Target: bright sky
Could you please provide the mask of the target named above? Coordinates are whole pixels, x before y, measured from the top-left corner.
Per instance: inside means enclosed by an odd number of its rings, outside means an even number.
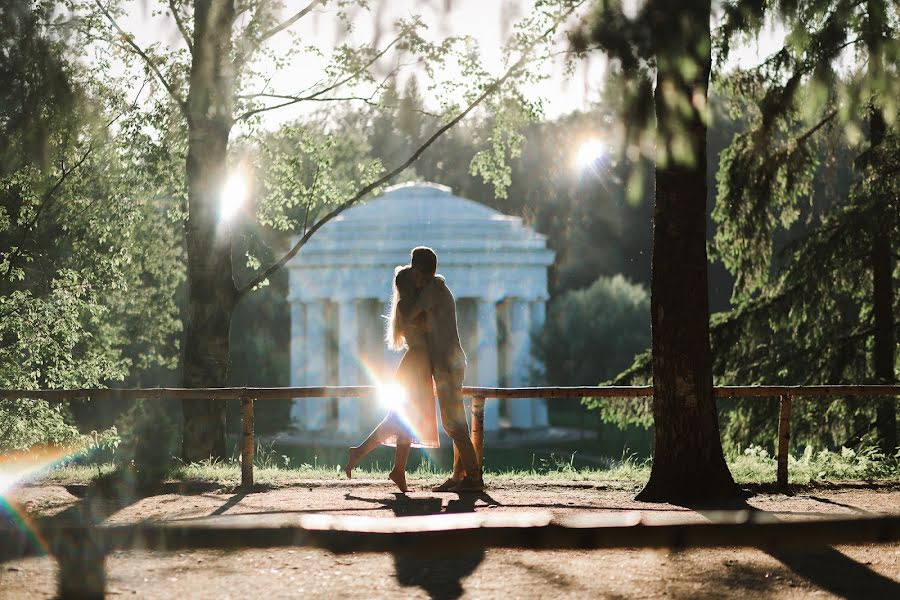
[[[493,72],[502,73],[501,48],[510,33],[511,25],[527,15],[523,11],[531,2],[518,0],[393,0],[372,2],[372,10],[358,13],[352,20],[354,31],[348,34],[332,7],[320,8],[270,40],[269,47],[280,53],[286,52],[293,44],[314,45],[327,51],[342,43],[369,43],[381,48],[392,38],[393,24],[397,19],[417,14],[428,26],[427,36],[433,41],[441,41],[449,35],[467,34],[478,40],[483,63]],[[546,98],[546,116],[551,118],[586,107],[599,97],[597,84],[602,78],[605,60],[600,54],[580,63],[573,77],[564,77],[562,61],[549,80],[530,89],[532,96]],[[172,45],[182,45],[180,34],[171,18],[151,17],[148,8],[154,5],[152,1],[132,12],[122,24],[125,29],[134,33],[137,42],[144,45],[156,42]],[[301,90],[314,82],[327,62],[308,56],[281,71],[265,91],[272,93],[289,93]],[[287,0],[286,16],[308,4],[308,0]],[[298,110],[279,110],[278,121],[297,117]],[[566,44],[564,32],[559,32],[557,41],[560,49]]]
[[[355,30],[348,35],[332,7],[320,8],[297,23],[292,28],[275,36],[269,43],[276,53],[283,53],[296,43],[329,49],[340,43],[370,43],[381,48],[391,37],[393,22],[400,18],[418,14],[429,27],[429,34],[436,42],[451,34],[469,34],[478,40],[483,63],[493,72],[502,73],[500,49],[508,37],[512,24],[524,17],[531,0],[374,0],[370,12],[361,12],[352,19]],[[587,109],[599,96],[607,59],[598,52],[579,62],[573,76],[565,76],[561,59],[548,79],[528,90],[533,98],[542,97],[545,101],[545,117],[552,118],[577,110]],[[156,4],[151,0],[141,7],[141,2],[121,25],[135,34],[135,39],[142,44],[157,42],[172,45],[181,45],[180,35],[173,21],[166,17],[151,17],[148,9]],[[299,91],[316,81],[327,61],[309,57],[298,61],[281,71],[265,90],[270,93],[290,93]],[[755,64],[776,48],[781,36],[779,32],[767,32],[761,41],[740,49],[734,53],[732,64]],[[282,109],[269,113],[267,121],[273,125],[294,118],[313,107]],[[309,0],[286,0],[285,15],[290,14],[308,4]],[[557,35],[557,45],[561,50],[567,43],[564,31]]]

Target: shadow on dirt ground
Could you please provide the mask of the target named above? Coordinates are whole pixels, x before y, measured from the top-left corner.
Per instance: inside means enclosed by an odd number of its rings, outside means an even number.
[[[846,598],[900,598],[897,567],[900,545],[816,546],[787,551],[758,548],[723,548],[680,551],[627,549],[587,551],[541,551],[493,550],[423,556],[354,553],[339,556],[309,547],[272,550],[247,548],[232,552],[193,551],[185,553],[130,551],[113,554],[107,563],[107,588],[112,595],[128,591],[150,599],[171,597],[170,577],[176,577],[198,597],[219,597],[239,593],[280,596],[287,594],[394,596],[453,600],[465,596],[492,597],[595,597],[716,598],[730,593],[769,600],[824,593]],[[493,485],[487,494],[433,494],[429,488],[400,495],[393,486],[381,483],[303,483],[272,488],[255,487],[252,494],[219,484],[186,482],[139,485],[121,472],[88,485],[36,485],[20,490],[18,511],[26,521],[6,525],[0,516],[0,528],[24,531],[55,524],[122,524],[149,521],[173,522],[207,519],[222,523],[246,517],[289,523],[292,515],[312,513],[366,515],[388,519],[447,513],[495,512],[512,513],[545,509],[557,518],[606,516],[616,518],[627,510],[640,513],[646,524],[717,519],[716,510],[750,510],[759,521],[795,521],[817,516],[898,514],[897,485],[809,488],[789,496],[773,493],[726,505],[672,505],[635,503],[632,491],[574,482],[569,486],[524,482]],[[55,565],[48,558],[18,560],[44,554],[38,542],[24,537],[14,547],[0,543],[0,599],[4,586],[15,598],[52,598],[56,577]],[[311,568],[311,564],[335,564],[332,568]]]
[[[764,548],[759,549],[780,562],[792,572],[821,589],[850,600],[867,600],[873,598],[900,598],[900,583],[882,575],[830,546],[812,543],[808,548],[801,550],[775,550]],[[751,512],[754,520],[760,522],[781,522],[774,513],[761,510],[742,500],[709,504],[679,504],[713,521],[716,510],[741,510]],[[808,496],[811,500],[840,507],[862,514],[873,514],[855,506],[815,496]],[[743,581],[749,578],[741,577]]]
[[[187,481],[183,482],[167,482],[156,480],[138,480],[130,470],[117,470],[97,478],[89,484],[71,484],[62,486],[76,501],[58,512],[35,516],[13,502],[9,506],[8,514],[0,514],[0,529],[13,533],[13,543],[0,546],[0,564],[23,557],[47,554],[48,550],[41,542],[36,532],[45,528],[86,525],[90,526],[101,524],[113,515],[139,501],[150,497],[169,494],[186,496],[202,494],[214,490],[222,489],[221,485],[208,482]]]
[[[456,553],[443,557],[418,557],[407,554],[395,554],[394,559],[397,582],[404,587],[421,587],[433,600],[453,600],[462,596],[464,592],[463,579],[473,573],[484,559],[484,551],[476,552]],[[459,494],[457,499],[449,500],[445,510],[443,506],[443,498],[436,496],[421,498],[412,498],[402,493],[395,493],[393,499],[385,498],[363,498],[349,493],[344,496],[345,500],[353,500],[378,504],[389,509],[398,517],[439,514],[444,513],[465,513],[474,512],[479,502],[486,507],[501,506],[498,502],[485,492],[466,494]]]
[[[449,500],[445,510],[443,506],[443,498],[438,496],[420,497],[410,497],[405,494],[396,492],[393,499],[385,498],[367,498],[348,493],[344,495],[344,500],[376,504],[392,511],[396,517],[427,515],[445,513],[465,513],[474,512],[480,501],[484,507],[503,506],[486,492],[459,494],[457,499]]]
[[[445,557],[431,557],[425,558],[408,555],[394,555],[397,582],[404,587],[420,587],[434,600],[453,600],[462,596],[464,592],[463,579],[473,573],[484,559],[484,551],[455,554]]]

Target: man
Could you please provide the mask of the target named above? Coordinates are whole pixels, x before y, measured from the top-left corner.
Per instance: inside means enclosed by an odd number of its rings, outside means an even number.
[[[478,492],[484,489],[482,474],[470,436],[462,393],[462,385],[465,373],[466,357],[461,345],[458,332],[455,300],[443,277],[436,275],[437,257],[434,251],[427,247],[415,247],[411,253],[411,265],[418,276],[419,296],[408,317],[413,318],[424,312],[427,324],[426,334],[443,427],[454,443],[454,473],[447,481],[436,487],[434,491]]]

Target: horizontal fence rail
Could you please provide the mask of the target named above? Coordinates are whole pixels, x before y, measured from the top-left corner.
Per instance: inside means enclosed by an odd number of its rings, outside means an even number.
[[[242,486],[253,486],[253,459],[255,446],[254,421],[254,402],[260,400],[283,400],[320,397],[331,398],[371,397],[377,393],[378,386],[361,386],[249,387],[208,388],[96,388],[41,390],[0,389],[0,399],[39,398],[54,401],[77,399],[102,399],[115,400],[158,399],[186,400],[199,399],[241,400],[242,433],[241,440]],[[826,398],[838,396],[900,396],[900,385],[866,385],[839,384],[831,385],[773,386],[714,386],[714,394],[720,398],[780,398],[777,445],[777,485],[788,492],[788,455],[790,436],[790,415],[793,398]],[[471,397],[471,433],[477,456],[482,465],[484,453],[484,403],[487,398],[508,399],[541,398],[548,399],[595,397],[634,398],[653,396],[653,386],[533,387],[507,388],[463,386],[463,394]]]
[[[115,400],[138,399],[203,399],[238,400],[248,398],[256,400],[283,400],[299,398],[332,397],[368,397],[377,393],[378,387],[373,385],[360,386],[251,387],[205,388],[93,388],[46,390],[0,389],[0,399],[39,398],[53,401],[76,399],[110,399]],[[775,397],[788,395],[794,397],[873,396],[900,396],[900,385],[810,385],[806,386],[714,386],[714,394],[718,397]],[[649,397],[653,395],[653,386],[537,387],[506,388],[463,386],[463,394],[467,396],[490,398],[573,398],[596,397]]]

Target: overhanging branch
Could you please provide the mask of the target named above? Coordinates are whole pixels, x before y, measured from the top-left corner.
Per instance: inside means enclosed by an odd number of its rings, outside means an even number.
[[[263,32],[256,39],[247,39],[238,53],[235,62],[236,69],[246,63],[252,54],[261,47],[264,42],[284,30],[291,26],[310,12],[317,6],[322,4],[324,0],[312,0],[307,6],[296,13],[286,20],[271,28]],[[256,10],[250,22],[259,21],[262,15],[261,10]],[[253,28],[249,27],[245,32]],[[240,14],[236,13],[235,18]]]
[[[312,0],[307,6],[276,26],[262,33],[257,41],[257,45],[276,35],[282,31],[290,27],[299,20],[314,9],[318,5],[322,4],[322,0]]]
[[[99,0],[94,0],[99,9],[111,24],[120,37],[132,51],[140,57],[179,106],[186,116],[188,113],[186,103],[161,72],[155,62],[148,56],[146,52],[135,43],[132,35],[127,32],[120,27],[115,19]]]
[[[189,50],[193,55],[193,47],[191,38],[184,23],[180,17],[174,0],[169,0],[169,5],[172,15],[181,34]]]
[[[316,91],[306,95],[251,94],[243,97],[265,97],[282,98],[288,101],[276,105],[249,110],[236,117],[235,122],[240,121],[260,113],[278,109],[307,101],[319,101],[323,100],[322,96],[350,82],[362,75],[370,67],[387,53],[400,39],[398,36],[362,66],[345,77],[335,81]]]
[[[821,120],[799,136],[796,140],[796,144],[802,144],[810,137],[834,118],[838,114],[838,110],[835,108],[825,114]]]

